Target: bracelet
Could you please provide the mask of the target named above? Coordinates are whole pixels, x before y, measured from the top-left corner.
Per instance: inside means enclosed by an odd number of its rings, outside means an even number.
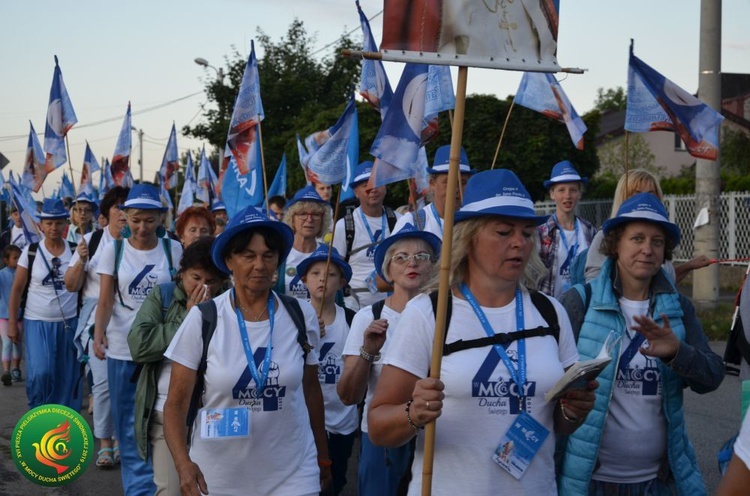
[[[372,362],[380,360],[381,356],[380,352],[376,354],[371,354],[367,352],[364,348],[364,346],[360,346],[360,357],[369,362],[372,363]]]
[[[408,422],[410,426],[414,429],[415,433],[418,433],[419,431],[424,429],[424,426],[418,426],[415,424],[413,422],[410,415],[410,407],[413,402],[413,399],[411,399],[407,401],[405,410],[406,412],[406,417]]]
[[[318,462],[319,467],[324,468],[331,467],[333,463],[330,459],[322,460],[319,459]]]
[[[567,416],[564,407],[561,401],[560,403],[560,407],[561,413],[563,417],[567,422],[574,423],[578,423],[580,420],[580,418],[573,418]]]

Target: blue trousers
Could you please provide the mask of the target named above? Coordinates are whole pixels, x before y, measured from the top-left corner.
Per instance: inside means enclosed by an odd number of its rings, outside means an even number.
[[[82,384],[80,380],[80,369],[73,340],[74,331],[78,320],[73,318],[63,322],[49,322],[24,319],[24,341],[26,369],[26,390],[29,409],[45,404],[59,404],[67,406],[78,412],[82,409]]]
[[[107,362],[108,377],[111,400],[111,411],[115,429],[115,435],[119,443],[122,483],[125,496],[150,496],[155,493],[156,487],[153,481],[153,473],[151,463],[140,458],[134,434],[134,413],[136,384],[130,381],[136,367],[135,362],[115,359],[108,357]]]
[[[362,431],[360,460],[358,470],[358,496],[395,496],[401,479],[409,469],[409,461],[411,453],[411,447],[408,443],[398,448],[390,448],[378,447],[372,444],[367,433]]]
[[[327,490],[321,493],[326,496],[338,496],[341,492],[347,481],[346,476],[348,465],[348,461],[352,453],[353,445],[356,435],[356,431],[349,434],[338,434],[327,431],[327,441],[329,457],[332,462],[332,482]]]

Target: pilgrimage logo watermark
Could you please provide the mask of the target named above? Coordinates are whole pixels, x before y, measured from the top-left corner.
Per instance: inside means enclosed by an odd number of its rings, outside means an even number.
[[[89,425],[79,413],[68,407],[56,404],[49,404],[37,407],[29,411],[18,421],[12,435],[11,446],[12,457],[18,469],[26,478],[39,485],[53,487],[65,485],[80,477],[88,467],[93,457],[94,439]]]

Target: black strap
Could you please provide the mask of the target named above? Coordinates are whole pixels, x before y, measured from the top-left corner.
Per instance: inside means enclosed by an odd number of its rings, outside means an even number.
[[[89,260],[93,257],[97,250],[100,244],[104,231],[103,229],[98,229],[93,232],[91,237],[89,241],[88,249],[89,253]]]
[[[354,317],[357,313],[355,311],[347,307],[343,307],[343,309],[345,313],[345,318],[348,326],[351,327],[352,322]]]
[[[384,206],[387,222],[389,229],[389,233],[392,232],[397,222],[397,219],[394,211],[388,206]],[[387,237],[383,233],[383,238]]]
[[[192,432],[192,427],[200,405],[200,401],[204,388],[204,378],[207,365],[207,355],[209,345],[217,325],[217,308],[213,299],[197,304],[202,316],[202,325],[201,329],[202,337],[202,353],[198,368],[196,372],[196,379],[194,388],[191,397],[186,420],[188,431],[187,442],[190,443]]]
[[[31,279],[32,276],[33,266],[39,244],[38,242],[36,243],[32,243],[29,245],[28,256],[28,271],[27,278],[21,298],[21,302],[20,306],[22,310],[22,315],[25,308]]]
[[[354,240],[355,234],[354,224],[353,213],[356,207],[355,205],[347,205],[345,210],[344,221],[345,232],[346,248],[345,260],[348,264],[350,258]]]
[[[373,320],[379,320],[381,317],[382,311],[385,305],[385,300],[380,300],[372,305]]]
[[[285,308],[290,315],[297,329],[297,340],[303,350],[303,367],[306,362],[307,356],[312,347],[308,344],[306,327],[304,319],[304,315],[297,299],[297,298],[281,294],[277,294]]]

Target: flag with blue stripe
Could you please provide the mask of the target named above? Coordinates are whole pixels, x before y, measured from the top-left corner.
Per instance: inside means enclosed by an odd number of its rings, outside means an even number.
[[[166,189],[170,189],[176,187],[178,183],[178,173],[180,166],[179,152],[178,150],[176,138],[176,128],[174,123],[173,123],[163,158],[160,170],[160,175],[165,179],[164,184]]]
[[[57,56],[55,55],[55,66],[49,100],[44,137],[45,167],[48,173],[63,165],[67,160],[64,140],[67,133],[78,121],[64,82]]]
[[[194,173],[194,166],[192,158],[192,153],[188,151],[187,158],[187,162],[185,170],[185,176],[183,185],[177,210],[177,215],[179,215],[187,209],[192,206],[195,201],[196,181]]]
[[[32,123],[30,121],[30,130],[21,181],[26,187],[38,193],[47,175],[45,164],[45,154],[39,141]]]
[[[263,193],[262,178],[259,169],[255,169],[246,174],[242,175],[234,159],[232,156],[224,178],[224,183],[222,187],[222,200],[225,205],[228,217],[231,218],[236,214],[248,206],[260,206],[263,202]]]
[[[261,99],[258,66],[254,48],[254,42],[251,42],[251,52],[247,62],[230,122],[230,127],[227,139],[227,144],[235,159],[240,172],[244,175],[260,163],[251,162],[253,156],[251,148],[258,141],[257,134],[257,125],[265,118]]]
[[[309,179],[314,182],[331,185],[340,183],[347,177],[349,162],[348,158],[349,148],[349,142],[352,136],[352,129],[355,125],[358,129],[356,104],[352,96],[339,120],[329,129],[312,134],[304,141],[307,145],[308,159],[306,165]]]
[[[286,155],[284,154],[275,175],[274,179],[271,184],[268,191],[268,197],[269,199],[274,196],[279,196],[286,197],[287,173],[287,164]]]
[[[108,159],[104,159],[104,161],[101,172],[100,176],[99,189],[99,199],[102,199],[109,190],[116,186],[113,178],[111,172],[111,167]]]
[[[199,164],[196,191],[196,198],[210,206],[212,200],[215,195],[215,185],[217,181],[217,178],[205,153],[205,145],[201,152]]]
[[[129,101],[126,113],[118,138],[112,159],[110,170],[115,185],[122,186],[127,186],[128,178],[129,165],[132,143],[131,128],[132,130],[131,111],[131,105]]]
[[[393,93],[381,60],[363,59],[359,92],[362,97],[376,109],[380,111],[382,119],[385,117],[388,108],[393,97]],[[378,46],[373,37],[369,22],[362,10],[359,1],[357,0],[356,5],[357,7],[364,39],[363,46],[364,51],[369,52],[378,52]]]
[[[59,192],[61,198],[76,198],[76,193],[74,187],[70,179],[67,174],[67,172],[63,172],[61,184]]]
[[[37,233],[36,226],[39,221],[35,202],[29,202],[24,190],[24,186],[15,182],[12,174],[10,179],[13,201],[18,210],[21,222],[22,228],[28,244],[39,242],[39,237]],[[26,188],[26,192],[31,191]]]

